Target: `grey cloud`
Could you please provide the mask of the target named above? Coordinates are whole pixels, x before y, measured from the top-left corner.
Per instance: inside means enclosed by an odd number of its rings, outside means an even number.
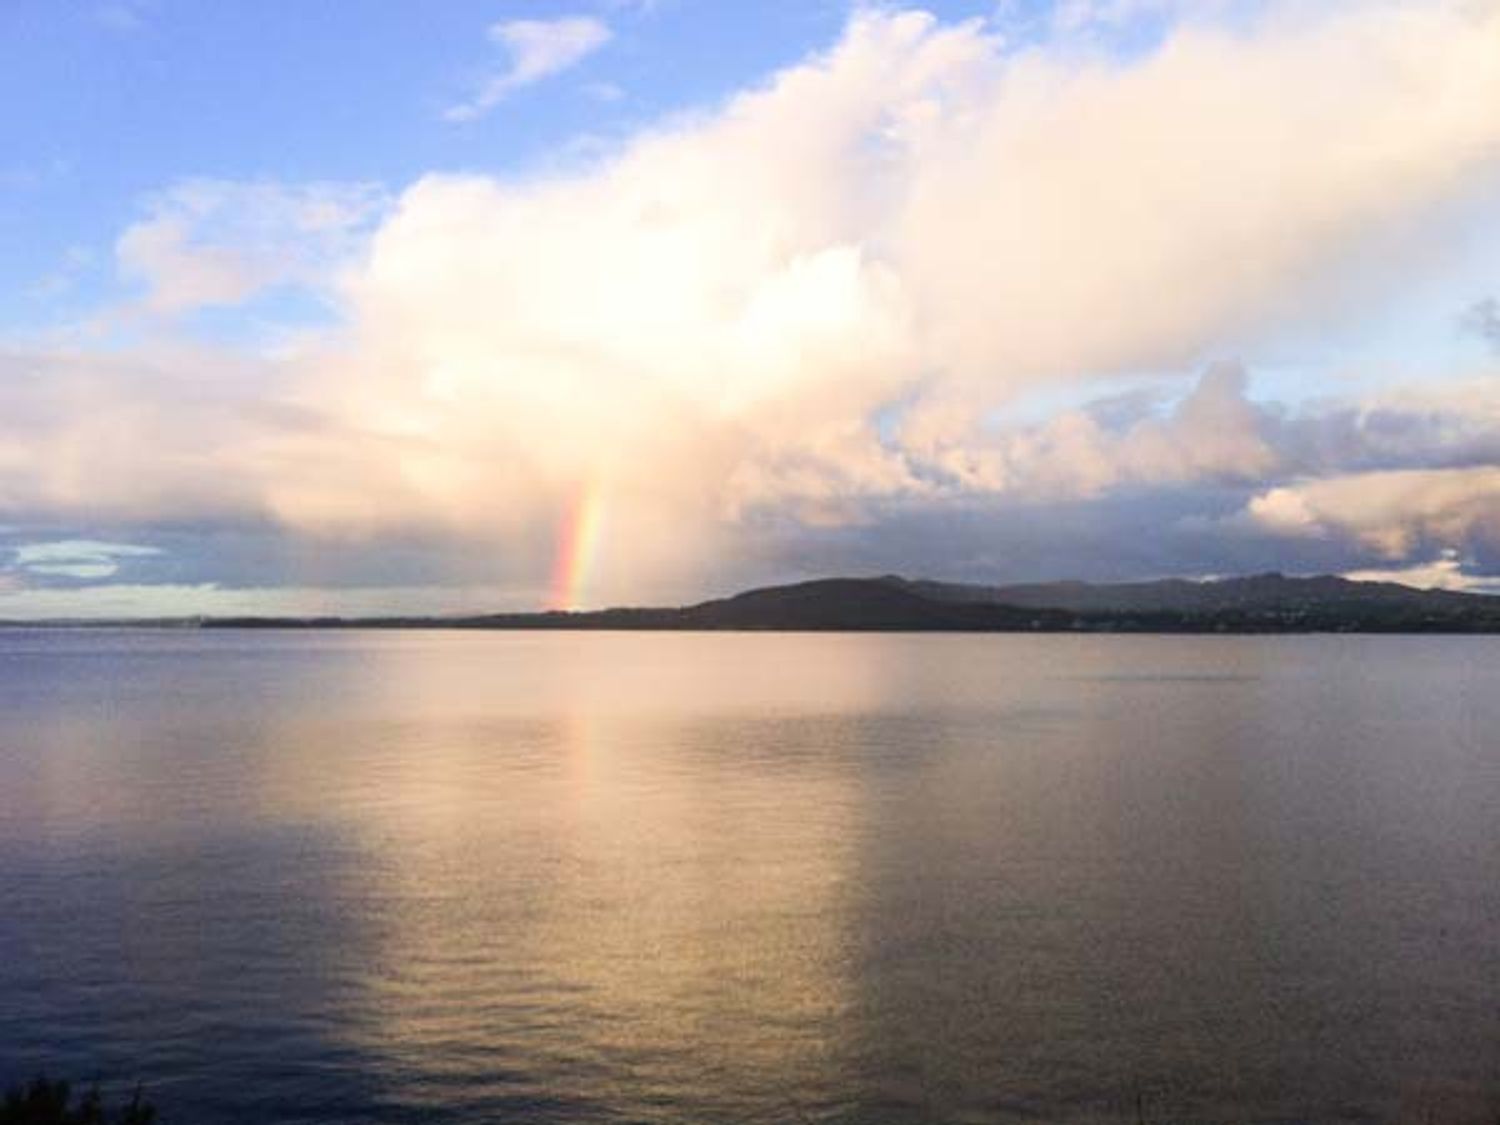
[[[1500,352],[1500,299],[1489,297],[1478,301],[1464,312],[1460,322],[1463,330],[1484,340],[1493,348]]]

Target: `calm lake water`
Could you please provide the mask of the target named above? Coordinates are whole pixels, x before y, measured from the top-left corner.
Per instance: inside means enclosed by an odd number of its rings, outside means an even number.
[[[0,1082],[36,1072],[146,1084],[167,1125],[225,1122],[840,1122],[1137,1121],[1244,1121],[1495,1121],[1500,1111],[1500,640],[1480,638],[1258,638],[11,631],[0,633]]]

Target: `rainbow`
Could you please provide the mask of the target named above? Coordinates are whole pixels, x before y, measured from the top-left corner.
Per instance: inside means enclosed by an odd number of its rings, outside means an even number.
[[[581,489],[566,514],[560,529],[551,582],[551,608],[561,610],[576,610],[581,608],[600,540],[604,516],[604,489],[597,482]]]

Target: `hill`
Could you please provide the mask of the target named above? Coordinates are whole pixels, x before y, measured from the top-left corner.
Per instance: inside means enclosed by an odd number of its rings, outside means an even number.
[[[1388,582],[1360,582],[1332,575],[1298,578],[1272,573],[1205,581],[1178,579],[1116,584],[1061,582],[1024,585],[988,586],[890,579],[930,599],[963,603],[992,603],[1026,607],[1064,609],[1078,613],[1178,613],[1277,612],[1386,609],[1416,610],[1444,613],[1492,609],[1498,601],[1487,596],[1443,590],[1425,590]]]
[[[1101,585],[1073,582],[1004,586],[965,585],[895,577],[835,578],[754,589],[730,597],[679,607],[617,608],[585,612],[512,613],[440,618],[318,619],[224,619],[203,621],[204,627],[322,627],[503,629],[858,631],[1000,632],[1004,631],[1185,632],[1500,632],[1500,598],[1324,576],[1302,578],[1265,574],[1212,581],[1171,580]]]

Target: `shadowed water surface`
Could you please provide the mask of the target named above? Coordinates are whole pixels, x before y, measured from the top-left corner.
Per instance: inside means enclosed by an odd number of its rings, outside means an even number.
[[[8,631],[0,645],[0,1081],[35,1072],[147,1083],[168,1124],[254,1121],[839,1122],[1135,1121],[1138,1097],[1155,1121],[1495,1121],[1500,1096],[1500,642],[1482,638],[886,636]]]

